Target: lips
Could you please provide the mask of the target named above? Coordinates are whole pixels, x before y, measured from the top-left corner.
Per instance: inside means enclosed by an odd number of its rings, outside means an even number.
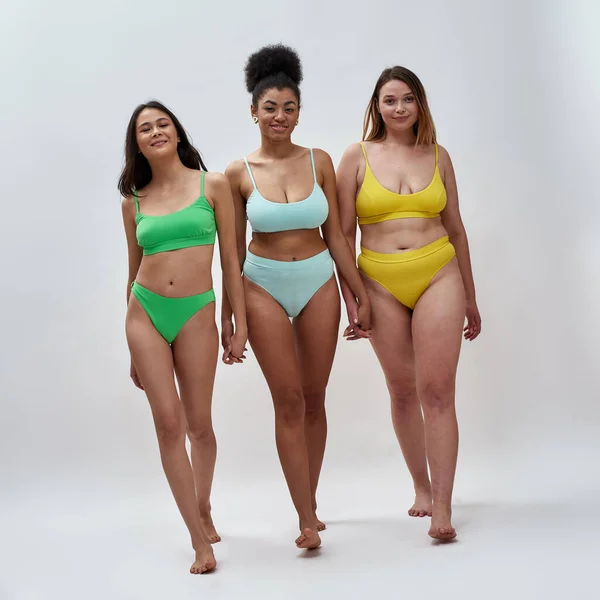
[[[271,125],[271,128],[277,131],[281,132],[286,130],[287,128],[287,126],[279,125]]]
[[[153,147],[160,147],[164,146],[167,142],[167,140],[157,140],[150,145]]]

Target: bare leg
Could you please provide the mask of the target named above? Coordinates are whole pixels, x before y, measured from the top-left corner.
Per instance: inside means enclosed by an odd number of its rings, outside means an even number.
[[[140,379],[143,385],[151,407],[157,435],[162,465],[174,497],[191,537],[192,545],[196,552],[196,559],[190,570],[193,573],[204,573],[212,570],[217,566],[209,542],[201,527],[197,504],[192,470],[185,446],[185,421],[181,404],[176,391],[173,372],[174,366],[171,348],[158,333],[135,297],[131,295],[126,322],[126,331],[129,348]]]
[[[412,477],[415,491],[415,502],[408,512],[410,516],[419,517],[432,516],[432,496],[427,464],[423,416],[416,389],[411,328],[411,312],[389,292],[379,284],[368,278],[363,276],[372,305],[372,335],[371,342],[384,372],[391,400],[391,407],[393,426],[409,471]]]
[[[308,454],[312,505],[319,532],[327,527],[316,516],[316,493],[326,445],[327,427],[325,404],[326,387],[328,383],[337,344],[340,316],[340,299],[336,282],[334,277],[320,288],[300,314],[294,321],[294,329],[297,354],[300,366],[303,391],[306,409],[305,416],[305,435]]]
[[[221,540],[212,522],[210,499],[217,450],[211,415],[212,398],[218,353],[218,334],[215,322],[215,303],[210,303],[193,316],[184,326],[173,343],[173,350],[176,373],[187,422],[187,431],[191,446],[191,454],[198,505],[202,527],[209,540],[213,545]]]
[[[458,449],[458,429],[455,407],[455,381],[465,315],[465,300],[463,284],[456,259],[452,259],[436,276],[418,302],[413,315],[413,333],[417,387],[424,411],[427,452],[432,481],[433,501],[433,515],[429,536],[438,539],[451,539],[457,536],[451,522],[451,504]]]
[[[249,336],[251,346],[268,384],[272,395],[275,413],[276,444],[281,464],[291,496],[299,517],[301,534],[296,541],[297,546],[303,548],[317,548],[321,543],[316,526],[316,520],[312,508],[308,456],[304,430],[305,408],[300,371],[295,351],[293,331],[288,318],[282,308],[266,291],[244,278]]]

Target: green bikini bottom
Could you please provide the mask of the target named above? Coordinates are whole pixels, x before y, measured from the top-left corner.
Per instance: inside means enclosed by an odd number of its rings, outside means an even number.
[[[155,328],[166,341],[171,344],[187,321],[195,314],[211,302],[215,301],[214,288],[196,295],[178,298],[163,297],[145,288],[134,281],[131,290],[134,295],[151,320]]]

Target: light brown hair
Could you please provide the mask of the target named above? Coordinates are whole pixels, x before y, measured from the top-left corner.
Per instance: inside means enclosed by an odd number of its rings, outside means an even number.
[[[380,141],[385,139],[387,133],[384,121],[378,107],[379,97],[383,85],[393,80],[403,81],[409,86],[415,97],[419,111],[419,117],[413,128],[414,132],[417,137],[416,145],[428,145],[436,142],[436,132],[435,127],[428,103],[425,90],[417,75],[405,67],[398,66],[385,69],[380,75],[365,114],[363,129],[363,141]]]

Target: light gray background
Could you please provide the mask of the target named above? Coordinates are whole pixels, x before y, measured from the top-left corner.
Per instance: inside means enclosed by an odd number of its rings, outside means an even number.
[[[587,589],[581,574],[592,559],[582,545],[595,513],[587,509],[600,494],[599,402],[600,296],[597,176],[600,86],[599,5],[593,1],[489,0],[241,2],[146,1],[54,2],[4,0],[0,10],[0,144],[2,207],[0,246],[2,301],[0,484],[0,599],[194,597],[205,592],[219,598],[316,596],[336,590],[348,597],[388,597],[407,592],[444,591],[470,597],[546,598]],[[454,160],[483,322],[482,338],[464,347],[459,370],[457,400],[462,438],[455,497],[462,545],[432,550],[424,536],[427,524],[406,518],[412,491],[392,429],[383,376],[367,343],[340,343],[328,393],[329,439],[322,481],[321,518],[331,523],[320,560],[298,561],[292,546],[294,516],[275,452],[271,403],[264,380],[252,356],[242,368],[219,365],[213,406],[219,450],[213,503],[215,519],[226,540],[216,550],[221,572],[201,581],[186,576],[189,556],[186,536],[161,471],[146,398],[130,383],[124,334],[126,253],[116,181],[122,165],[125,128],[136,103],[158,97],[177,114],[213,171],[257,148],[259,135],[251,121],[242,72],[247,55],[264,44],[280,41],[296,47],[304,63],[303,108],[295,142],[328,150],[336,164],[345,148],[360,137],[364,110],[381,68],[401,63],[418,73],[427,89],[440,140]],[[215,288],[220,298],[220,265],[214,260]],[[564,561],[578,562],[579,576],[573,574]],[[557,526],[564,538],[554,545]]]

